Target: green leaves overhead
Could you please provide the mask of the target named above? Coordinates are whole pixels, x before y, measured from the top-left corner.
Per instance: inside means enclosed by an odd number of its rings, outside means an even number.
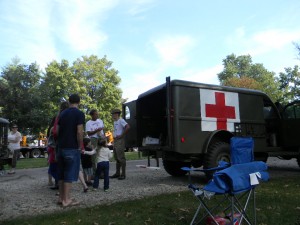
[[[253,63],[250,55],[235,56],[234,54],[230,54],[223,60],[224,70],[217,75],[222,86],[223,85],[238,87],[252,88],[263,91],[270,96],[273,101],[275,101],[282,98],[283,92],[279,88],[280,85],[276,76],[275,78],[275,73],[271,72],[264,68],[263,64]],[[247,81],[245,82],[237,82],[237,80]]]
[[[44,124],[47,122],[47,118],[42,115],[43,109],[39,108],[41,104],[41,101],[39,89],[41,74],[38,64],[34,63],[27,65],[17,63],[13,63],[6,66],[1,73],[0,86],[1,91],[0,96],[1,116],[6,118],[13,123],[17,123],[20,128],[23,129],[30,127],[35,127],[40,128],[40,124]]]
[[[93,55],[89,57],[84,56],[76,60],[73,64],[72,69],[77,80],[79,85],[78,93],[82,96],[82,109],[88,114],[91,109],[98,109],[101,119],[103,119],[106,127],[110,129],[112,128],[110,111],[114,108],[121,107],[122,99],[121,100],[122,92],[119,87],[121,79],[118,75],[118,71],[112,68],[112,62],[107,60],[106,56],[100,59],[97,56]]]
[[[285,93],[283,99],[286,103],[295,99],[299,100],[300,98],[300,73],[299,66],[295,65],[294,68],[285,68],[285,72],[281,72],[279,75],[280,87],[282,90],[285,90]]]
[[[68,61],[63,59],[61,62],[53,61],[46,67],[44,73],[41,72],[37,64],[24,65],[14,61],[3,69],[0,79],[0,97],[1,117],[5,117],[12,122],[16,122],[21,128],[34,128],[35,132],[45,130],[51,120],[57,113],[59,109],[60,101],[68,100],[68,96],[74,93],[78,93],[81,98],[81,103],[80,107],[89,119],[88,113],[92,109],[98,109],[100,117],[104,122],[107,129],[112,129],[112,124],[110,112],[113,108],[121,107],[122,99],[122,92],[119,87],[121,80],[116,69],[112,68],[112,62],[106,59],[106,55],[101,59],[94,55],[78,58],[71,66]]]
[[[98,109],[100,116],[100,118],[104,120],[105,126],[109,129],[111,129],[111,117],[110,112],[113,108],[121,106],[121,101],[122,92],[119,87],[121,79],[118,75],[118,71],[112,68],[112,61],[107,60],[106,56],[100,59],[94,55],[88,56],[84,56],[74,61],[72,66],[69,65],[68,61],[64,60],[59,63],[55,61],[51,62],[46,69],[46,72],[41,86],[43,90],[47,90],[46,102],[51,103],[48,110],[54,115],[58,111],[59,103],[63,98],[67,100],[69,95],[73,93],[78,93],[81,98],[81,103],[80,107],[88,117],[89,111],[92,109]]]

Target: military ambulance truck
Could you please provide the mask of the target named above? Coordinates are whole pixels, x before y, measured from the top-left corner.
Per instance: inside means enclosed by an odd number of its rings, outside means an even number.
[[[184,176],[186,172],[180,169],[184,166],[211,168],[217,166],[219,160],[230,161],[229,146],[230,138],[234,136],[250,136],[254,138],[254,150],[256,160],[266,161],[269,156],[276,156],[282,159],[297,158],[300,167],[300,154],[299,150],[300,142],[299,134],[300,126],[300,101],[295,101],[283,107],[276,106],[266,94],[261,91],[191,82],[179,80],[171,80],[168,76],[165,83],[139,95],[137,100],[123,104],[123,116],[129,124],[131,128],[126,138],[126,147],[136,147],[149,157],[162,158],[164,168],[171,176]]]

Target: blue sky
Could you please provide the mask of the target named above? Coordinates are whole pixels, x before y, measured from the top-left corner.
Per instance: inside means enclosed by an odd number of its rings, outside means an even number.
[[[71,63],[81,56],[94,54],[101,58],[106,55],[109,60],[113,61],[113,67],[119,71],[119,75],[122,79],[121,87],[123,91],[123,97],[132,100],[136,99],[140,93],[165,82],[165,77],[170,75],[172,79],[180,79],[206,83],[218,84],[217,74],[223,70],[222,61],[228,55],[233,53],[239,55],[250,54],[254,63],[262,63],[268,70],[276,73],[283,72],[285,67],[292,67],[300,64],[296,58],[298,53],[292,43],[300,43],[300,0],[210,0],[189,0],[185,1],[179,0],[30,0],[0,0],[0,67],[4,66],[16,56],[20,57],[22,63],[28,64],[36,61],[43,68],[53,60],[67,59]]]

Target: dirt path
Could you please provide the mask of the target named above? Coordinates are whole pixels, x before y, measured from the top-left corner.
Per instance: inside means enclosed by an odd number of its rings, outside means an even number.
[[[167,174],[163,168],[156,170],[145,169],[136,167],[136,165],[146,165],[146,160],[139,160],[137,161],[129,161],[127,168],[127,179],[122,181],[114,179],[110,179],[110,189],[108,193],[104,192],[100,189],[95,192],[90,191],[87,193],[82,193],[82,187],[80,183],[75,183],[73,186],[72,196],[81,202],[80,207],[86,207],[101,204],[106,204],[121,201],[141,198],[145,196],[150,196],[164,193],[168,193],[182,191],[187,189],[188,180],[187,176],[179,178],[174,178]],[[56,191],[51,190],[47,185],[47,168],[32,169],[18,170],[15,175],[8,175],[0,176],[0,221],[16,217],[47,213],[62,210],[60,206],[56,205],[57,198]],[[269,158],[268,162],[270,177],[300,176],[300,169],[297,164],[296,160],[280,160],[276,158]],[[206,184],[204,173],[192,174],[192,182],[200,184]],[[115,164],[111,162],[111,174],[114,172]],[[100,186],[104,182],[101,179]],[[152,164],[155,164],[153,160]]]

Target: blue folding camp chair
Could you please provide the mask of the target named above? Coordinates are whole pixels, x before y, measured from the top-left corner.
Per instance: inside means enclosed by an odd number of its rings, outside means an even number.
[[[208,183],[208,184],[201,188],[195,185],[190,183],[188,187],[193,193],[199,201],[200,203],[190,224],[203,224],[205,220],[207,225],[225,225],[230,224],[234,225],[245,224],[256,224],[256,212],[255,187],[259,184],[259,180],[267,181],[269,177],[267,170],[267,166],[264,162],[258,161],[253,161],[254,157],[253,153],[254,143],[252,137],[232,137],[230,143],[231,162],[228,163],[221,161],[218,167],[207,170],[203,169],[196,169],[184,167],[182,169],[188,172],[190,177],[192,171],[200,171],[205,172],[215,170],[213,177]],[[210,205],[211,198],[215,198],[214,205]],[[222,215],[216,215],[221,212]]]

